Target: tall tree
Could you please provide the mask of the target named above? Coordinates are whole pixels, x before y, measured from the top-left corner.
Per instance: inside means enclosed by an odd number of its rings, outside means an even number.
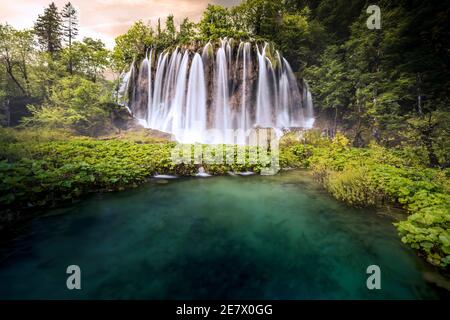
[[[34,27],[39,43],[44,50],[53,55],[61,49],[62,31],[62,19],[60,14],[56,6],[53,1],[44,11],[44,15],[39,15]]]
[[[78,34],[78,26],[77,11],[69,1],[64,7],[62,11],[62,23],[63,21],[62,27],[63,35],[68,45],[69,51],[69,64],[68,69],[71,75],[73,72],[73,67],[72,46],[72,42]]]
[[[0,62],[4,67],[4,69],[17,88],[20,90],[21,94],[27,96],[30,90],[30,85],[28,68],[28,64],[30,60],[30,56],[33,50],[33,36],[31,31],[27,30],[19,31],[6,24],[6,25],[0,24]]]

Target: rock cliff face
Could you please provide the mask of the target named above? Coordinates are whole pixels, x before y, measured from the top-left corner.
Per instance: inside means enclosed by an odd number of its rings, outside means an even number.
[[[312,103],[308,89],[303,81],[298,82],[287,61],[268,44],[243,42],[224,39],[219,42],[203,45],[197,42],[171,51],[157,52],[151,49],[141,62],[133,65],[124,77],[123,91],[124,103],[143,126],[174,134],[178,140],[185,142],[220,143],[245,143],[245,141],[228,141],[225,132],[229,130],[248,130],[255,127],[280,128],[310,128],[313,122]],[[206,131],[210,129],[216,129],[219,133],[212,141]]]

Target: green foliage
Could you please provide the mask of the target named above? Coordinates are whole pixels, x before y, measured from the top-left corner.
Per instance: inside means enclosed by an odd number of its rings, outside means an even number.
[[[140,59],[149,47],[156,47],[160,51],[182,44],[190,44],[198,40],[204,43],[208,41],[216,41],[221,38],[246,39],[262,40],[277,43],[277,47],[282,50],[295,69],[303,68],[307,64],[317,60],[316,51],[324,47],[325,31],[318,21],[310,21],[309,8],[304,8],[296,12],[290,11],[282,2],[263,0],[248,0],[237,6],[230,8],[210,4],[204,11],[200,22],[196,24],[184,19],[180,26],[178,32],[172,15],[167,17],[164,30],[162,29],[160,19],[155,33],[150,27],[140,22],[136,23],[126,34],[119,36],[116,40],[116,46],[114,56],[117,64],[124,66],[132,62],[134,58]],[[150,33],[151,37],[142,36]]]
[[[413,214],[409,216],[407,220],[399,222],[396,225],[403,242],[409,245],[413,248],[419,250],[425,254],[428,261],[432,264],[444,267],[450,266],[450,194],[432,193],[422,190],[414,194],[411,200],[411,204],[407,207]]]
[[[257,0],[246,0],[233,10],[234,17],[236,15],[235,21],[241,20],[239,25],[249,34],[257,38],[271,41],[275,41],[277,33],[281,24],[280,21],[282,17],[283,9],[283,4],[279,1]]]
[[[15,208],[26,204],[36,206],[52,203],[56,201],[74,198],[88,191],[103,190],[119,190],[123,188],[143,181],[155,168],[156,163],[161,160],[161,162],[169,156],[168,146],[158,145],[142,145],[120,141],[95,141],[79,139],[75,139],[71,141],[60,141],[37,144],[32,146],[27,143],[16,144],[17,148],[28,147],[29,158],[23,158],[19,161],[12,163],[2,162],[1,166],[2,194],[1,203]],[[14,152],[14,148],[10,148],[10,152]]]
[[[23,119],[22,122],[24,126],[32,126],[40,128],[55,129],[62,129],[71,130],[75,126],[77,122],[81,121],[84,118],[73,109],[68,109],[63,107],[57,106],[53,106],[45,105],[39,106],[29,105],[28,109],[32,115]]]
[[[303,1],[311,8],[313,8],[313,14],[314,18],[322,22],[324,25],[334,37],[340,39],[348,37],[350,32],[349,27],[356,17],[358,17],[367,4],[367,1],[363,0],[324,0],[320,1]]]
[[[5,93],[3,90],[0,90],[0,127],[7,124],[8,121],[7,116],[6,108],[5,104],[6,100]]]
[[[177,31],[175,27],[174,21],[174,17],[173,15],[169,15],[166,19],[165,27],[165,31],[163,34],[164,38],[163,43],[164,41],[166,46],[173,46],[175,43],[177,35]]]
[[[218,5],[211,5],[210,3],[204,12],[201,20],[198,26],[202,39],[207,41],[210,40],[216,40],[220,38],[229,37],[236,37],[236,30],[233,24],[232,16],[230,11],[226,8]]]
[[[7,154],[6,150],[11,147],[11,144],[27,141],[31,144],[36,143],[52,141],[67,140],[73,135],[64,130],[58,130],[42,128],[33,128],[33,130],[28,129],[8,128],[1,128],[0,131],[1,132],[0,141],[1,154]],[[21,158],[20,154],[14,153],[14,154],[19,156],[8,160],[18,160]]]
[[[72,64],[72,73],[76,73],[84,76],[93,81],[96,81],[103,73],[109,64],[109,53],[104,44],[101,40],[96,40],[89,38],[84,38],[82,42],[75,42],[69,47],[64,49],[61,54],[61,59],[65,65]]]
[[[66,129],[83,134],[94,135],[98,134],[109,119],[106,105],[110,98],[109,92],[105,91],[101,84],[92,82],[78,76],[69,76],[58,80],[53,89],[47,104],[40,106],[30,106],[28,107],[33,116],[25,118],[22,120],[24,126],[33,126],[37,127]]]
[[[306,8],[299,12],[294,13],[296,14],[286,13],[282,16],[281,24],[277,30],[279,30],[277,35],[273,40],[280,48],[284,56],[290,63],[294,69],[294,70],[303,71],[306,66],[317,63],[317,57],[316,52],[321,52],[324,48],[326,36],[324,28],[319,22],[310,20],[310,12],[308,8]]]
[[[315,106],[325,111],[328,109],[333,109],[334,120],[337,121],[337,118],[339,110],[342,112],[345,106],[349,105],[349,93],[353,90],[352,85],[346,72],[346,67],[344,63],[343,53],[338,46],[329,46],[320,59],[320,66],[315,66],[311,67],[306,70],[306,76],[313,91],[317,100],[316,101]]]
[[[61,78],[67,76],[67,67],[65,61],[53,58],[50,54],[44,52],[36,54],[36,63],[32,67],[32,72],[31,77],[32,83],[35,88],[35,93],[33,94],[41,99],[38,100],[44,100],[49,98],[52,90],[52,86]]]
[[[308,167],[309,163],[309,159],[313,152],[313,148],[310,145],[295,143],[293,144],[286,144],[281,147],[280,152],[280,166],[283,168],[303,168]]]
[[[180,26],[180,30],[177,36],[177,40],[176,42],[180,44],[187,44],[195,40],[196,36],[195,30],[196,26],[195,23],[191,22],[188,18],[184,18],[183,21]]]
[[[341,171],[333,171],[328,174],[325,183],[326,189],[338,200],[343,201],[352,206],[360,207],[365,206],[376,205],[379,201],[380,196],[373,183],[368,178],[369,173],[367,167],[358,166],[353,168],[346,168]]]
[[[101,41],[87,38],[82,42],[71,42],[76,33],[75,18],[72,14],[66,18],[70,20],[65,22],[73,30],[66,29],[66,35],[70,34],[69,47],[62,48],[60,31],[61,25],[59,14],[55,5],[51,4],[40,18],[36,24],[36,30],[17,30],[7,25],[0,24],[0,90],[2,94],[0,107],[2,112],[0,116],[2,125],[15,125],[21,121],[49,128],[70,128],[70,123],[82,125],[76,130],[86,134],[95,130],[91,128],[100,126],[98,118],[103,114],[104,118],[103,122],[108,121],[109,113],[98,107],[105,103],[106,90],[111,91],[111,87],[103,78],[104,71],[110,65],[109,52]],[[83,111],[71,109],[71,102],[64,104],[54,102],[54,92],[62,89],[63,79],[72,74],[78,75],[80,80],[79,87],[87,87],[86,80],[99,83],[102,88],[89,96],[85,103]],[[29,111],[35,116],[35,120],[19,118],[28,115],[27,104],[34,104]],[[39,51],[35,42],[36,38],[42,47],[43,51]]]
[[[144,55],[147,48],[149,48],[153,43],[153,38],[154,34],[151,26],[145,24],[141,21],[139,21],[134,23],[132,27],[124,34],[119,36],[115,39],[116,45],[112,55],[116,70],[122,71],[126,67],[130,65],[132,61],[139,57]]]
[[[16,93],[17,88],[21,94],[28,95],[31,93],[30,82],[29,66],[31,58],[34,52],[34,37],[32,31],[28,30],[19,31],[6,24],[4,25],[0,24],[0,62],[4,68],[0,70],[5,72],[13,83],[12,87],[7,88],[9,92]]]
[[[424,154],[422,163],[432,166],[437,166],[440,164],[446,164],[450,163],[450,139],[447,138],[450,136],[450,113],[442,105],[442,107],[425,115],[412,116],[406,119],[406,121],[408,130],[405,130],[402,135],[403,143],[414,150],[420,150]]]

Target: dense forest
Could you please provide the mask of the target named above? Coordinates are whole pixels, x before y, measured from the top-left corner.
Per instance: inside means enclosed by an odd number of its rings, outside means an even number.
[[[327,190],[337,198],[354,206],[391,205],[405,209],[410,216],[397,224],[402,240],[425,256],[430,263],[446,268],[450,265],[450,117],[449,32],[447,26],[450,14],[450,7],[443,1],[404,0],[400,1],[332,0],[313,1],[309,0],[248,0],[230,8],[209,4],[198,23],[185,18],[179,26],[172,15],[152,23],[135,22],[126,33],[117,37],[114,49],[109,51],[100,39],[78,38],[78,14],[71,4],[58,9],[53,2],[44,9],[31,30],[18,30],[7,24],[0,24],[0,122],[2,126],[0,153],[1,203],[4,221],[12,220],[26,208],[53,204],[91,191],[119,189],[142,182],[152,173],[165,171],[188,175],[194,168],[170,164],[169,156],[173,143],[162,141],[160,137],[140,136],[136,133],[111,137],[122,129],[126,110],[117,103],[118,77],[134,61],[140,60],[151,47],[159,51],[226,38],[269,43],[281,51],[298,76],[307,80],[312,93],[316,116],[316,125],[300,143],[290,136],[283,138],[280,159],[282,167],[309,167]],[[381,29],[367,28],[368,5],[377,4],[381,10]],[[222,166],[211,166],[209,171],[220,174],[229,169]],[[258,170],[258,164],[246,169]]]

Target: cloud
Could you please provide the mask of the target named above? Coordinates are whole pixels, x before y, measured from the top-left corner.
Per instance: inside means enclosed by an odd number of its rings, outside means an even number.
[[[110,49],[114,44],[114,38],[125,31],[132,25],[134,21],[141,20],[155,24],[159,17],[163,19],[170,14],[174,14],[176,22],[180,22],[185,16],[195,21],[199,20],[203,11],[210,2],[228,6],[234,5],[240,2],[240,0],[128,0],[71,0],[71,3],[77,8],[79,15],[80,32],[79,39],[88,36],[102,39]],[[0,14],[0,22],[7,22],[17,28],[31,28],[38,15],[42,13],[44,9],[50,2],[49,0],[15,0],[2,3]],[[68,0],[54,0],[55,4],[61,9]]]

